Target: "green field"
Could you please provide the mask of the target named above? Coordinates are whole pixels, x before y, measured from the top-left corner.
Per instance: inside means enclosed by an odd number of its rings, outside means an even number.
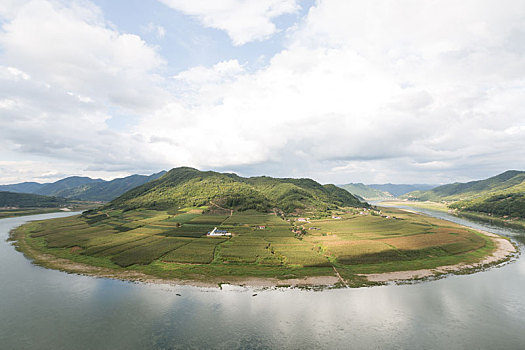
[[[148,210],[104,210],[76,216],[30,223],[18,229],[26,245],[36,251],[50,253],[59,257],[96,266],[108,267],[117,271],[139,271],[156,277],[205,281],[217,281],[252,277],[281,278],[334,275],[334,267],[350,285],[361,279],[356,274],[407,270],[478,261],[495,248],[491,240],[477,232],[446,221],[390,208],[382,208],[380,212],[365,208],[362,212],[350,208],[337,212],[343,219],[334,219],[330,216],[299,223],[295,217],[283,217],[268,213],[250,212],[235,212],[231,215],[198,214],[203,210],[179,210],[175,212]],[[232,237],[209,237],[205,234],[215,227],[232,232]]]

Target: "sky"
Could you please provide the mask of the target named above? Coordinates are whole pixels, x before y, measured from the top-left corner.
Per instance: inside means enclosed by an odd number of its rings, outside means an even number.
[[[316,0],[1,0],[0,11],[0,184],[28,181],[50,182],[73,174],[110,179],[136,173],[147,174],[180,166],[237,173],[244,176],[311,177],[323,183],[445,183],[485,178],[510,169],[525,170],[525,1],[521,0]]]

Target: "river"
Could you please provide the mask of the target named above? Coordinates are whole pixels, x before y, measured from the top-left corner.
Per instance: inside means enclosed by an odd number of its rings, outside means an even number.
[[[34,266],[6,240],[11,229],[27,221],[69,215],[64,212],[0,220],[0,349],[207,349],[211,348],[228,349],[350,349],[525,349],[525,261],[520,258],[506,265],[470,275],[452,276],[438,280],[407,285],[392,285],[366,288],[317,291],[291,290],[251,290],[239,287],[226,287],[221,290],[183,286],[151,285],[69,274]],[[427,213],[513,238],[517,242],[525,242],[525,232],[460,219],[447,214],[426,211]]]

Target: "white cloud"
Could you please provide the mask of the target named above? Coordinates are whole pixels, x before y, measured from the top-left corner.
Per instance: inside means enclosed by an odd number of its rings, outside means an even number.
[[[222,83],[226,80],[229,80],[244,72],[243,68],[235,58],[231,60],[218,62],[210,68],[202,66],[195,66],[174,76],[174,79],[184,82],[190,85],[199,85],[213,83]]]
[[[29,80],[30,78],[30,76],[26,73],[16,68],[12,67],[7,67],[6,69],[7,73],[9,73],[13,79],[18,80],[18,79]],[[4,73],[4,77],[6,76]]]
[[[468,163],[471,169],[482,163],[486,175],[511,167],[525,167],[524,155],[525,143],[520,132],[509,134],[508,130],[521,130],[525,105],[525,56],[508,47],[508,38],[525,29],[525,2],[507,0],[502,4],[489,1],[439,2],[402,1],[398,2],[376,1],[358,3],[343,1],[322,1],[310,10],[308,17],[291,36],[289,47],[275,56],[266,68],[251,74],[236,74],[229,80],[217,78],[216,68],[195,67],[177,77],[207,88],[198,90],[200,104],[187,106],[180,104],[158,112],[141,123],[136,130],[152,140],[155,150],[174,163],[188,162],[203,167],[255,166],[263,169],[272,162],[279,162],[284,167],[298,167],[315,176],[336,182],[337,175],[324,172],[327,162],[335,168],[354,162],[368,162],[377,168],[378,161],[393,165],[392,173],[413,177],[422,169],[435,171],[436,176],[425,181],[443,181],[445,173],[457,175]],[[395,159],[406,159],[403,169],[395,169]],[[306,166],[306,162],[315,162],[317,170]],[[444,172],[437,176],[439,165]],[[176,135],[170,135],[169,130],[176,130]],[[483,159],[491,160],[489,167]]]
[[[110,24],[105,22],[98,9],[87,3],[80,5],[73,1],[68,8],[57,3],[41,0],[33,0],[18,8],[3,26],[0,35],[0,44],[3,48],[2,61],[36,79],[102,102],[109,102],[127,108],[135,108],[143,106],[150,106],[159,101],[163,94],[156,86],[155,70],[164,64],[163,59],[137,35],[122,34],[112,29]]]
[[[493,175],[508,168],[525,168],[525,49],[525,3],[521,1],[418,1],[414,0],[351,2],[340,0],[319,1],[295,30],[290,32],[286,48],[274,56],[264,68],[251,72],[235,58],[220,61],[208,67],[196,66],[165,80],[160,74],[166,61],[138,36],[120,33],[105,21],[97,8],[52,5],[42,0],[34,0],[12,12],[0,35],[2,50],[0,73],[0,119],[3,127],[0,134],[9,152],[53,157],[74,162],[94,171],[126,171],[183,165],[235,169],[248,173],[314,177],[329,182],[440,182]],[[296,2],[286,2],[290,7],[267,9],[281,2],[231,2],[170,2],[181,11],[197,16],[207,25],[225,29],[239,44],[275,29],[270,19],[293,10]],[[236,23],[226,29],[226,19],[244,12],[261,17],[274,28],[267,32],[247,30],[245,39]],[[111,117],[124,111],[138,120],[122,132],[108,126]],[[236,3],[240,12],[231,10]]]
[[[138,36],[119,33],[111,24],[104,21],[99,9],[86,2],[63,5],[58,2],[34,0],[11,7],[9,11],[1,12],[5,17],[0,34],[0,119],[0,137],[3,143],[2,153],[18,154],[20,158],[31,157],[55,159],[58,167],[80,171],[89,167],[121,171],[135,167],[156,169],[155,163],[159,159],[144,150],[140,141],[125,132],[113,130],[107,125],[113,114],[125,114],[130,118],[162,105],[170,95],[161,86],[163,81],[155,71],[164,64],[163,59]]]
[[[285,14],[295,13],[300,8],[296,0],[224,0],[220,1],[210,0],[196,0],[192,1],[176,0],[159,0],[174,9],[195,17],[205,26],[226,31],[229,36],[235,45],[242,45],[250,41],[266,39],[278,30],[276,26],[272,21],[275,18]]]
[[[166,29],[162,26],[155,24],[151,22],[147,25],[142,27],[143,32],[149,33],[153,33],[156,37],[157,39],[161,39],[165,37],[166,33]]]

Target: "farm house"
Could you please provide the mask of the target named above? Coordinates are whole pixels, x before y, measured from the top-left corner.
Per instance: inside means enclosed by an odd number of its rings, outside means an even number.
[[[233,235],[229,232],[225,230],[219,230],[216,226],[213,230],[207,233],[207,236],[230,236]]]

